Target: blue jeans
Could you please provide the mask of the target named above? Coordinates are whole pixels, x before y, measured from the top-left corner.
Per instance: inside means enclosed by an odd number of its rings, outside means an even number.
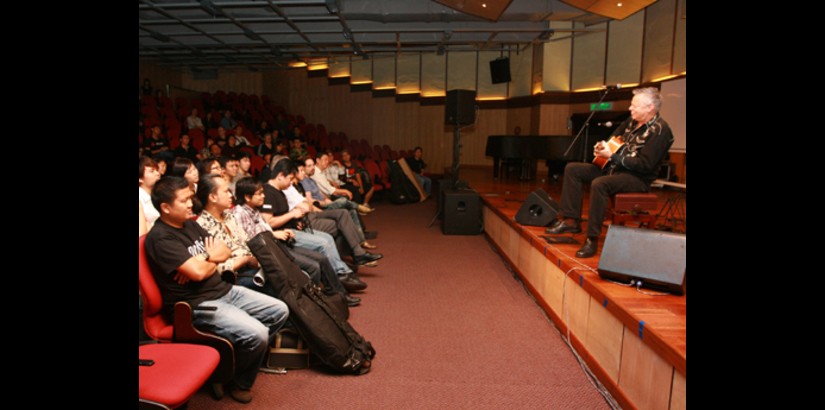
[[[423,176],[419,174],[414,174],[416,179],[422,187],[422,188],[427,195],[430,195],[431,191],[432,181],[429,177]]]
[[[240,389],[250,389],[254,383],[260,367],[268,352],[271,337],[281,328],[288,316],[289,310],[284,302],[261,293],[239,286],[233,286],[231,290],[221,298],[204,302],[199,305],[217,307],[216,311],[193,310],[193,324],[199,329],[211,332],[228,339],[233,344],[235,353],[235,370],[233,381]]]
[[[330,263],[338,275],[344,275],[353,272],[341,259],[334,240],[332,236],[327,233],[313,228],[313,234],[295,230],[295,245],[304,248],[319,252],[328,258]]]

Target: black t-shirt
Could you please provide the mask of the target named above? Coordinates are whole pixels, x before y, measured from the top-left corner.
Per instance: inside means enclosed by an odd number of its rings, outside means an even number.
[[[163,147],[169,147],[169,142],[167,138],[163,137],[159,137],[157,140],[151,137],[144,139],[144,148],[149,152],[154,151]]]
[[[267,183],[268,184],[264,184],[264,192],[265,196],[264,203],[260,210],[262,212],[271,213],[275,216],[283,215],[289,211],[289,207],[287,199],[283,192]],[[282,229],[284,228],[297,229],[297,221],[293,219],[279,228],[272,228],[275,229]]]
[[[415,157],[407,157],[406,161],[409,167],[414,173],[419,174],[421,173],[422,169],[426,167],[426,165],[423,160],[416,160]]]
[[[198,152],[195,148],[190,145],[186,148],[179,146],[173,150],[173,154],[177,157],[183,157],[188,159],[196,163],[198,161],[197,156]]]
[[[202,302],[219,298],[228,293],[231,289],[232,285],[222,280],[221,275],[217,272],[201,282],[190,281],[183,285],[179,285],[174,279],[178,268],[191,257],[204,252],[204,238],[211,236],[202,227],[192,220],[186,220],[180,229],[171,226],[158,219],[147,235],[145,242],[145,248],[148,262],[162,295],[164,304],[164,312],[171,316],[176,302],[185,301],[195,306]]]

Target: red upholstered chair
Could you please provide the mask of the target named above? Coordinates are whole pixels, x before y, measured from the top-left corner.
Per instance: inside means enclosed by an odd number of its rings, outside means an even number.
[[[643,226],[651,227],[655,222],[658,216],[655,212],[658,204],[658,196],[654,193],[619,193],[610,198],[613,208],[612,224],[623,225],[628,221],[637,222],[641,228]]]
[[[230,381],[234,372],[234,348],[228,340],[213,334],[201,332],[192,325],[192,306],[184,302],[178,302],[174,308],[174,322],[169,322],[161,312],[163,304],[161,293],[149,266],[144,246],[146,235],[139,237],[139,283],[140,293],[143,300],[143,323],[147,335],[153,339],[163,343],[190,343],[211,346],[220,353],[221,360],[211,379],[213,384],[218,384]],[[213,392],[217,398],[222,397],[222,388],[212,385],[215,389]]]
[[[191,344],[178,343],[174,344],[148,344],[139,346],[139,357],[141,361],[139,368],[139,408],[178,408],[186,404],[195,392],[207,381],[219,364],[220,358],[219,352],[210,346]]]

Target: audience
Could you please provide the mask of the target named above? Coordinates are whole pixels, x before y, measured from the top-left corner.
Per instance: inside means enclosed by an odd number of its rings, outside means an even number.
[[[187,180],[194,195],[197,191],[197,185],[200,173],[194,163],[186,157],[177,157],[171,169],[168,174],[170,176],[182,177]]]
[[[345,149],[341,151],[342,158],[341,163],[345,170],[345,175],[348,182],[355,187],[359,193],[363,196],[363,205],[369,208],[369,202],[372,198],[374,194],[374,188],[369,179],[369,174],[362,168],[353,162],[349,150]]]
[[[423,155],[423,149],[420,147],[415,147],[413,156],[406,158],[406,161],[420,185],[426,194],[430,196],[432,183],[431,179],[423,174],[423,169],[426,167],[426,163],[421,159]]]
[[[184,301],[194,306],[217,308],[214,310],[193,310],[193,323],[197,328],[227,338],[233,345],[235,355],[233,380],[227,386],[231,398],[242,403],[249,403],[252,399],[251,390],[274,334],[280,329],[286,320],[289,312],[287,305],[275,298],[223,281],[217,266],[225,262],[232,256],[230,250],[224,242],[211,236],[199,225],[190,219],[192,215],[192,193],[186,180],[178,177],[165,177],[156,184],[152,194],[152,203],[161,213],[160,219],[147,234],[145,244],[147,258],[163,298],[165,315],[171,317],[175,302]]]
[[[189,134],[182,134],[180,137],[180,145],[172,151],[175,157],[184,157],[193,162],[200,160],[198,157],[199,153],[195,148],[190,145],[191,140]]]
[[[153,205],[151,201],[151,194],[155,185],[161,177],[156,162],[150,158],[146,157],[142,157],[139,161],[139,202],[141,203],[147,230],[151,229],[153,225],[160,215],[158,211]]]
[[[198,115],[198,108],[192,108],[191,113],[186,119],[187,123],[187,129],[191,130],[194,129],[199,129],[205,132],[205,128],[200,117]]]

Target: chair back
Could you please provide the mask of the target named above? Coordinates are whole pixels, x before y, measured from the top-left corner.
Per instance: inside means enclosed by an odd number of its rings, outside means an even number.
[[[139,284],[140,294],[143,299],[143,320],[146,333],[153,339],[161,341],[171,341],[174,334],[173,325],[166,320],[162,314],[162,309],[163,303],[161,293],[149,266],[145,250],[145,243],[146,235],[139,236]]]

